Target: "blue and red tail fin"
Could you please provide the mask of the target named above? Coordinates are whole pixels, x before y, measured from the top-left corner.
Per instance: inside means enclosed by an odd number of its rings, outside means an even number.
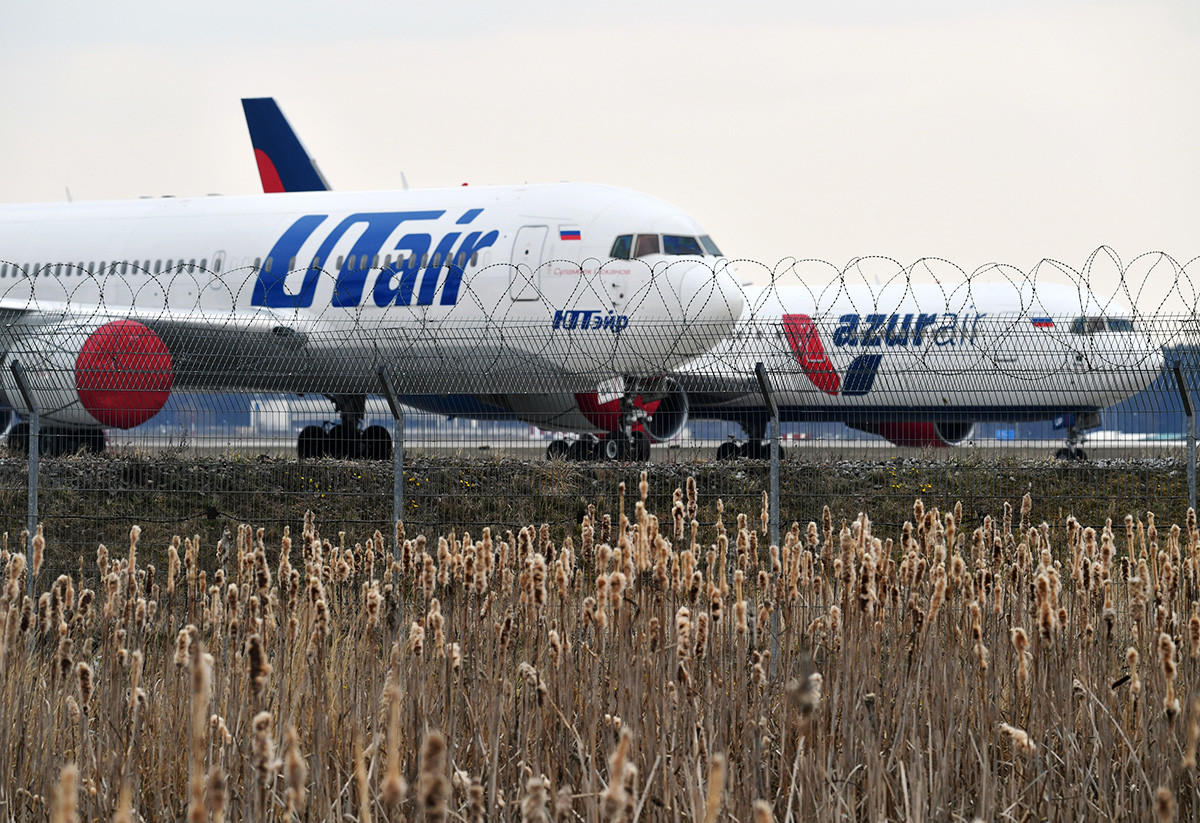
[[[329,186],[291,127],[273,98],[243,98],[242,103],[264,192],[290,192],[329,191]]]

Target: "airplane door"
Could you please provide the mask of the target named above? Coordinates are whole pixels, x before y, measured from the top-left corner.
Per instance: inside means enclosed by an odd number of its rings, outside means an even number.
[[[511,261],[509,296],[514,301],[537,299],[540,295],[542,254],[548,232],[548,226],[523,226],[517,233],[514,243]]]
[[[1069,337],[1068,368],[1072,372],[1082,374],[1092,370],[1091,361],[1094,355],[1095,334],[1104,330],[1104,319],[1080,317],[1072,321],[1070,329],[1072,333]]]

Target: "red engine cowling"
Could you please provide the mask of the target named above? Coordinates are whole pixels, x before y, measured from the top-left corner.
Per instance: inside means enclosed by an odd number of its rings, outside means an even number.
[[[897,446],[919,448],[940,448],[956,445],[969,437],[974,427],[974,421],[919,421],[899,420],[849,424],[854,428],[881,436]]]
[[[690,407],[686,392],[672,378],[663,378],[653,395],[638,395],[633,406],[646,412],[648,416],[639,425],[654,442],[668,441],[679,435],[687,421]],[[580,411],[597,431],[608,432],[617,430],[620,425],[620,401],[616,399],[601,403],[595,393],[579,393],[574,396]]]
[[[108,322],[66,323],[51,334],[40,328],[37,335],[14,334],[10,355],[19,360],[29,377],[37,403],[45,421],[68,426],[130,428],[145,422],[158,413],[169,398],[174,376],[172,358],[163,341],[154,331],[141,323],[130,320],[116,320]],[[23,416],[30,414],[10,375],[5,373],[3,391]]]

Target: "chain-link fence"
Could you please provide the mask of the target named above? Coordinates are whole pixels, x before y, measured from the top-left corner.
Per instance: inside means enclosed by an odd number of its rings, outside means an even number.
[[[646,472],[657,511],[670,511],[672,494],[694,476],[701,496],[700,520],[714,521],[720,499],[726,512],[775,515],[783,526],[820,519],[826,505],[838,520],[868,509],[879,523],[903,524],[917,496],[947,508],[960,500],[969,523],[1030,492],[1043,519],[1056,523],[1070,514],[1092,524],[1149,509],[1180,519],[1195,494],[1190,388],[1198,379],[1197,297],[1188,268],[1163,255],[1145,255],[1126,265],[1102,249],[1079,270],[1046,261],[1027,272],[995,265],[968,274],[943,261],[857,261],[842,270],[818,261],[791,261],[768,270],[747,262],[708,264],[704,284],[688,283],[700,264],[662,265],[639,292],[614,305],[596,274],[561,263],[545,277],[578,277],[577,299],[561,305],[488,293],[482,276],[462,277],[463,300],[387,308],[267,309],[224,286],[247,279],[181,262],[158,274],[85,264],[43,269],[6,262],[0,286],[0,390],[11,413],[0,463],[0,526],[12,548],[32,518],[41,524],[59,562],[74,565],[100,543],[119,544],[134,522],[143,526],[143,546],[166,547],[174,534],[198,535],[210,545],[242,522],[262,526],[273,539],[310,509],[353,541],[390,533],[397,512],[410,534],[546,523],[563,535],[576,528],[590,506],[617,519],[624,481],[627,514],[641,473]],[[540,275],[505,265],[493,274],[509,285],[524,277],[533,291]],[[388,273],[366,271],[364,283]]]

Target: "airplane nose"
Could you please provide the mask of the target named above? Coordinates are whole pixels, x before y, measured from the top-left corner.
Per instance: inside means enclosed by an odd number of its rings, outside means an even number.
[[[669,370],[711,351],[729,336],[741,314],[744,303],[740,287],[726,264],[718,269],[697,260],[682,260],[645,269],[646,278],[627,303],[628,326],[617,339],[614,352],[617,362],[627,373],[659,372]]]
[[[735,324],[742,314],[745,302],[741,287],[731,266],[724,262],[717,266],[711,266],[702,262],[692,262],[680,268],[679,279],[675,290],[679,297],[680,316],[695,341],[706,351],[714,347],[730,335]]]

